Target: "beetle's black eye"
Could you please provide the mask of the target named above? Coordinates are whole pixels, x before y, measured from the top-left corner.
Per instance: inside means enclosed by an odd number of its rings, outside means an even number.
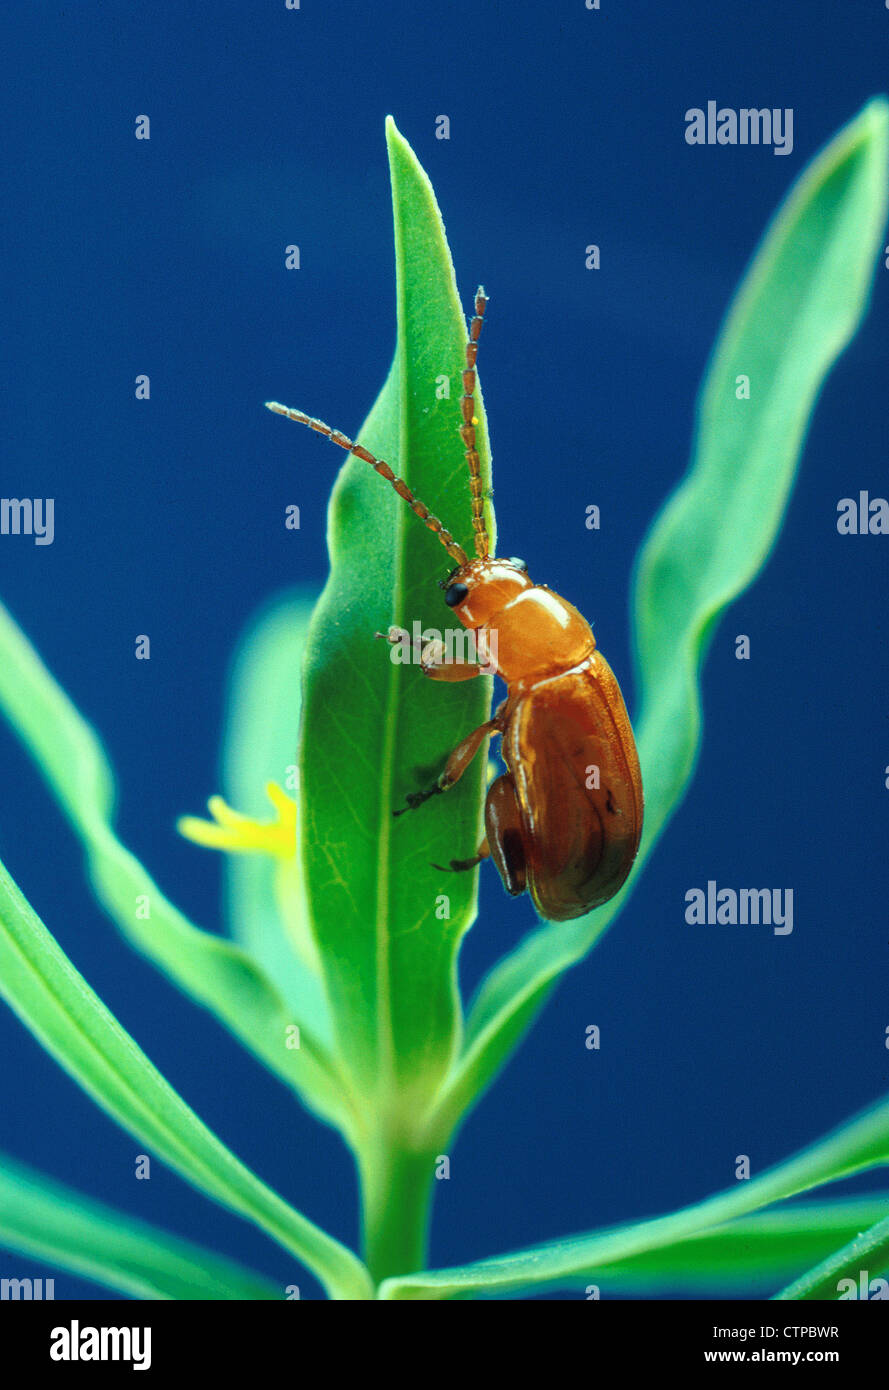
[[[509,563],[524,572],[527,572],[527,565],[525,561],[516,557],[510,557]]]
[[[457,606],[464,600],[468,593],[468,588],[466,584],[457,582],[449,585],[445,594],[445,601],[448,606],[453,607]]]

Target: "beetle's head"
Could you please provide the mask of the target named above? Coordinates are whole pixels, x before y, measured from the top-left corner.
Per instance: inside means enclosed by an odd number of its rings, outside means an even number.
[[[491,557],[473,559],[455,569],[442,584],[446,603],[465,626],[472,629],[489,625],[496,614],[521,592],[532,587],[525,562],[517,558],[503,559]]]

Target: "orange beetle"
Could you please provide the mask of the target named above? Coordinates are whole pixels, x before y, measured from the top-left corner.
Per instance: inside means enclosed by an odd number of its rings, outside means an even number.
[[[612,898],[627,878],[638,850],[643,818],[643,791],[633,732],[618,683],[596,646],[591,628],[577,609],[546,587],[532,584],[522,560],[491,558],[483,513],[483,492],[473,410],[477,345],[487,299],[479,288],[467,343],[461,430],[469,469],[476,557],[471,560],[452,535],[385,462],[325,423],[271,401],[267,408],[310,427],[373,466],[437,536],[457,564],[445,584],[445,601],[474,636],[479,662],[449,660],[442,641],[424,643],[419,662],[424,673],[432,679],[459,681],[493,670],[507,682],[507,697],[490,719],[466,736],[455,748],[433,787],[407,796],[406,811],[454,785],[490,734],[499,734],[506,771],[488,787],[485,809],[486,836],[475,857],[450,861],[451,870],[467,870],[491,856],[510,895],[529,891],[540,916],[557,921],[579,917]],[[405,631],[392,627],[386,637],[393,642],[407,639]]]

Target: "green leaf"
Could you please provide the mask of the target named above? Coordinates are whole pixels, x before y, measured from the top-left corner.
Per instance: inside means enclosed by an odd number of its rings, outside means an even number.
[[[620,1226],[613,1229],[559,1240],[528,1250],[460,1267],[389,1279],[380,1287],[380,1298],[419,1299],[463,1297],[475,1294],[495,1296],[523,1289],[560,1286],[595,1277],[634,1258],[658,1251],[664,1262],[647,1260],[644,1266],[650,1274],[661,1268],[668,1277],[676,1267],[676,1246],[703,1233],[812,1188],[876,1166],[889,1166],[889,1102],[884,1101],[850,1120],[838,1130],[753,1180],[736,1183],[733,1188],[666,1216]],[[679,1251],[679,1267],[687,1262],[688,1251]]]
[[[355,1255],[295,1210],[251,1172],[208,1129],[156,1069],[72,965],[0,863],[0,992],[35,1037],[101,1108],[189,1182],[210,1197],[253,1222],[310,1268],[334,1297],[361,1298],[371,1296],[367,1272]]]
[[[282,999],[281,994],[254,959],[235,943],[196,928],[170,903],[139,862],[117,838],[112,827],[115,782],[99,740],[52,677],[7,611],[0,605],[0,707],[34,759],[84,847],[96,895],[131,944],[163,970],[193,998],[209,1009],[256,1055],[283,1080],[297,1089],[308,1105],[348,1133],[354,1127],[347,1087],[322,1043]],[[300,1049],[285,1046],[289,1024],[300,1025]],[[137,916],[137,899],[147,898],[151,917]]]
[[[726,1226],[700,1234],[661,1250],[648,1251],[607,1266],[602,1293],[619,1292],[662,1296],[665,1288],[713,1296],[717,1293],[752,1296],[770,1288],[820,1255],[838,1240],[847,1238],[889,1210],[889,1192],[879,1196],[830,1200],[818,1203],[795,1203],[732,1221]]]
[[[459,685],[431,682],[414,666],[396,665],[374,634],[394,624],[410,629],[414,621],[443,630],[456,623],[436,584],[454,565],[435,537],[367,464],[353,457],[344,465],[334,486],[329,519],[330,577],[312,620],[307,657],[301,754],[304,794],[303,851],[313,920],[334,1022],[340,1064],[350,1069],[365,1099],[369,1121],[409,1132],[417,1127],[430,1092],[449,1065],[460,1039],[461,1017],[456,981],[457,948],[476,911],[476,874],[440,873],[430,865],[474,853],[482,837],[483,749],[456,789],[395,820],[393,812],[410,792],[432,784],[458,740],[490,716],[491,682],[485,677]],[[461,381],[466,329],[441,219],[428,179],[390,118],[387,129],[395,224],[398,332],[395,359],[385,385],[358,438],[390,465],[467,548],[472,536],[468,474],[459,433]],[[292,445],[312,477],[337,461],[320,453],[331,446],[294,432]],[[479,438],[485,481],[489,476],[484,411],[478,395]],[[346,393],[336,425],[349,431],[351,404]],[[450,399],[439,399],[442,377],[450,383]]]
[[[721,612],[753,581],[766,562],[780,530],[807,430],[825,377],[862,322],[886,223],[889,158],[889,104],[882,98],[871,101],[803,171],[768,230],[729,313],[710,363],[699,404],[695,465],[662,512],[642,551],[636,580],[636,639],[643,686],[644,778],[652,804],[647,816],[649,842],[653,842],[690,779],[700,740],[699,669]],[[736,377],[750,377],[750,400],[736,400]]]
[[[867,1276],[868,1282],[889,1269],[889,1216],[884,1216],[867,1230],[861,1229],[869,1223],[864,1219],[854,1225],[854,1236],[847,1243],[774,1297],[778,1300],[822,1300],[839,1298],[839,1280],[851,1278],[856,1286],[856,1296],[860,1296],[862,1273]]]
[[[301,705],[302,662],[310,619],[318,595],[313,591],[295,590],[270,602],[257,615],[239,644],[230,680],[223,769],[224,793],[232,808],[259,820],[268,819],[269,807],[264,792],[266,782],[275,781],[299,801],[296,791],[289,786],[291,769],[296,766]],[[296,1017],[327,1050],[332,1044],[332,1023],[324,990],[299,857],[282,864],[265,855],[235,853],[226,856],[227,914],[231,933],[275,982]]]
[[[443,1131],[452,1126],[487,1086],[538,1013],[561,973],[582,959],[622,908],[654,843],[679,804],[692,775],[701,735],[699,672],[720,614],[761,572],[777,537],[816,399],[829,370],[858,327],[864,313],[886,219],[889,154],[889,103],[875,98],[828,145],[799,177],[763,239],[729,312],[710,363],[699,402],[696,446],[692,468],[657,519],[639,557],[635,587],[635,632],[643,704],[636,725],[645,796],[645,828],[637,866],[626,888],[604,908],[577,921],[540,927],[494,967],[482,985],[468,1019],[465,1050],[449,1081],[438,1113]],[[736,399],[735,378],[743,374],[750,378],[750,399]]]
[[[284,1298],[284,1290],[242,1266],[190,1242],[184,1241],[53,1181],[34,1170],[5,1157],[0,1157],[0,1246],[69,1271],[97,1283],[141,1299],[204,1300],[271,1300]]]
[[[761,1294],[873,1220],[889,1208],[889,1193],[878,1197],[846,1199],[778,1207],[672,1243],[601,1261],[596,1268],[585,1265],[581,1248],[573,1253],[571,1241],[554,1242],[530,1251],[464,1268],[465,1281],[445,1294],[436,1285],[433,1297],[499,1297],[535,1293],[554,1288],[573,1288],[579,1297],[585,1297],[588,1283],[596,1283],[602,1299],[615,1295],[662,1296],[665,1290],[693,1293],[703,1296]],[[430,1288],[419,1278],[387,1283],[381,1295],[386,1298],[429,1298]]]

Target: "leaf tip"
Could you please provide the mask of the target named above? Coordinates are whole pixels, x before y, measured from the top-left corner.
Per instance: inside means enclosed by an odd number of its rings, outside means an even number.
[[[869,160],[885,165],[889,159],[889,98],[883,94],[877,94],[869,99],[864,105],[839,132],[827,149],[838,149],[846,157],[858,157],[863,152]]]
[[[883,130],[889,127],[889,97],[881,93],[870,98],[861,110],[858,119],[864,124],[873,125]]]
[[[404,137],[401,133],[396,123],[394,118],[391,114],[387,114],[385,118],[385,135],[388,148],[391,154],[394,148],[404,147],[407,143]]]
[[[873,142],[877,143],[884,165],[889,159],[889,97],[883,94],[878,94],[870,99],[862,109],[859,119]]]

